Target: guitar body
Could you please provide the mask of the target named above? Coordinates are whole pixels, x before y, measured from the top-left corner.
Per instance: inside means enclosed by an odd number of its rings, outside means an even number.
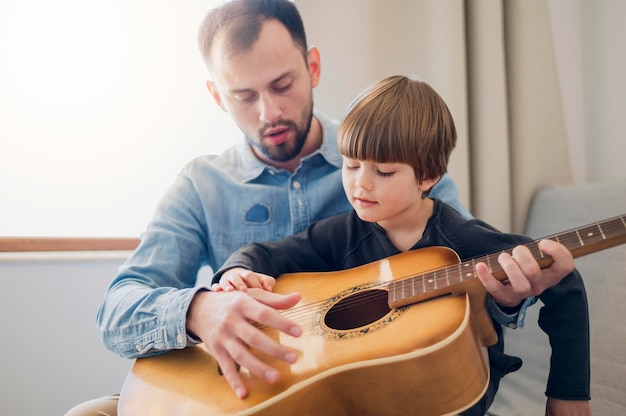
[[[300,323],[305,331],[301,337],[294,338],[269,328],[262,329],[271,336],[299,352],[299,360],[292,365],[256,353],[282,373],[279,382],[270,384],[252,375],[243,367],[240,372],[250,394],[243,401],[236,397],[219,371],[216,362],[201,345],[153,357],[137,359],[125,383],[120,397],[119,415],[182,415],[318,415],[322,414],[341,415],[353,414],[364,415],[433,415],[456,414],[474,404],[485,392],[489,379],[489,366],[484,344],[472,319],[471,298],[465,294],[454,294],[394,309],[387,307],[387,291],[382,283],[405,278],[417,270],[426,271],[459,261],[455,253],[444,248],[430,248],[404,253],[356,268],[338,272],[285,274],[278,278],[275,291],[281,293],[300,292],[303,298],[299,304],[284,313]]]

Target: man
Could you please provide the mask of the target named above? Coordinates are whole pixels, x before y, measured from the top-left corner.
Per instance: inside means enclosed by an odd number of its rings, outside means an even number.
[[[294,336],[301,334],[300,326],[275,311],[293,306],[300,299],[297,294],[260,293],[254,297],[244,292],[215,293],[196,286],[197,272],[205,264],[217,271],[231,253],[246,243],[280,239],[303,230],[310,223],[351,209],[341,186],[341,161],[336,142],[336,123],[313,111],[312,89],[318,86],[321,71],[319,51],[315,48],[308,49],[301,19],[295,6],[288,0],[234,0],[209,13],[198,31],[200,49],[211,75],[208,90],[221,108],[229,113],[246,138],[219,156],[200,157],[185,167],[161,201],[137,249],[122,267],[107,292],[97,316],[99,334],[107,348],[126,358],[145,357],[203,342],[216,359],[236,395],[243,398],[248,392],[237,374],[236,363],[271,382],[278,377],[277,371],[249,354],[247,345],[292,363],[297,356],[287,348],[263,335],[250,322],[268,325]],[[559,282],[562,270],[570,267],[568,256],[555,256],[555,264],[544,272],[524,261],[523,254],[517,262],[508,260],[515,277],[509,286],[490,280],[487,288],[496,301],[520,305],[506,318],[516,325],[519,310],[531,302],[524,300]],[[430,195],[443,200],[466,217],[470,216],[457,200],[456,186],[448,176],[444,176]],[[72,410],[69,414],[116,414],[115,396],[86,403]]]

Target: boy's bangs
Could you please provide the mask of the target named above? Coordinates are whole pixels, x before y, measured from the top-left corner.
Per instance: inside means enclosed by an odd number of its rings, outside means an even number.
[[[339,148],[341,153],[347,157],[352,159],[373,161],[379,163],[385,163],[404,162],[398,153],[400,149],[398,138],[395,137],[398,133],[393,113],[382,115],[380,109],[368,108],[367,111],[359,111],[360,117],[349,117],[344,120],[339,133]],[[367,110],[363,108],[360,110]]]

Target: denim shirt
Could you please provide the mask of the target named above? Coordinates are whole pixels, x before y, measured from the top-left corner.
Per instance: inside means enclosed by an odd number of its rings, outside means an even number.
[[[98,334],[107,348],[125,358],[151,355],[197,343],[186,331],[186,315],[190,302],[197,291],[207,289],[195,286],[200,267],[207,266],[216,271],[234,251],[247,243],[277,240],[302,231],[313,221],[348,211],[351,207],[344,193],[341,181],[341,159],[336,142],[338,123],[315,113],[323,128],[323,143],[320,149],[305,158],[293,173],[272,167],[257,159],[244,139],[221,154],[198,157],[185,166],[161,200],[137,248],[121,267],[117,276],[108,288],[97,315]],[[429,195],[444,201],[469,219],[470,214],[458,201],[456,184],[446,174]],[[498,321],[506,325],[518,323],[519,316],[502,314]]]

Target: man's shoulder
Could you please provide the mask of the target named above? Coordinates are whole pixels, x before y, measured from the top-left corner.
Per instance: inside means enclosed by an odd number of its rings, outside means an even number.
[[[191,160],[184,166],[183,171],[188,174],[199,173],[204,173],[212,171],[232,171],[234,170],[239,171],[244,168],[245,158],[242,153],[242,147],[239,143],[228,148],[222,154],[208,154],[197,156]]]

